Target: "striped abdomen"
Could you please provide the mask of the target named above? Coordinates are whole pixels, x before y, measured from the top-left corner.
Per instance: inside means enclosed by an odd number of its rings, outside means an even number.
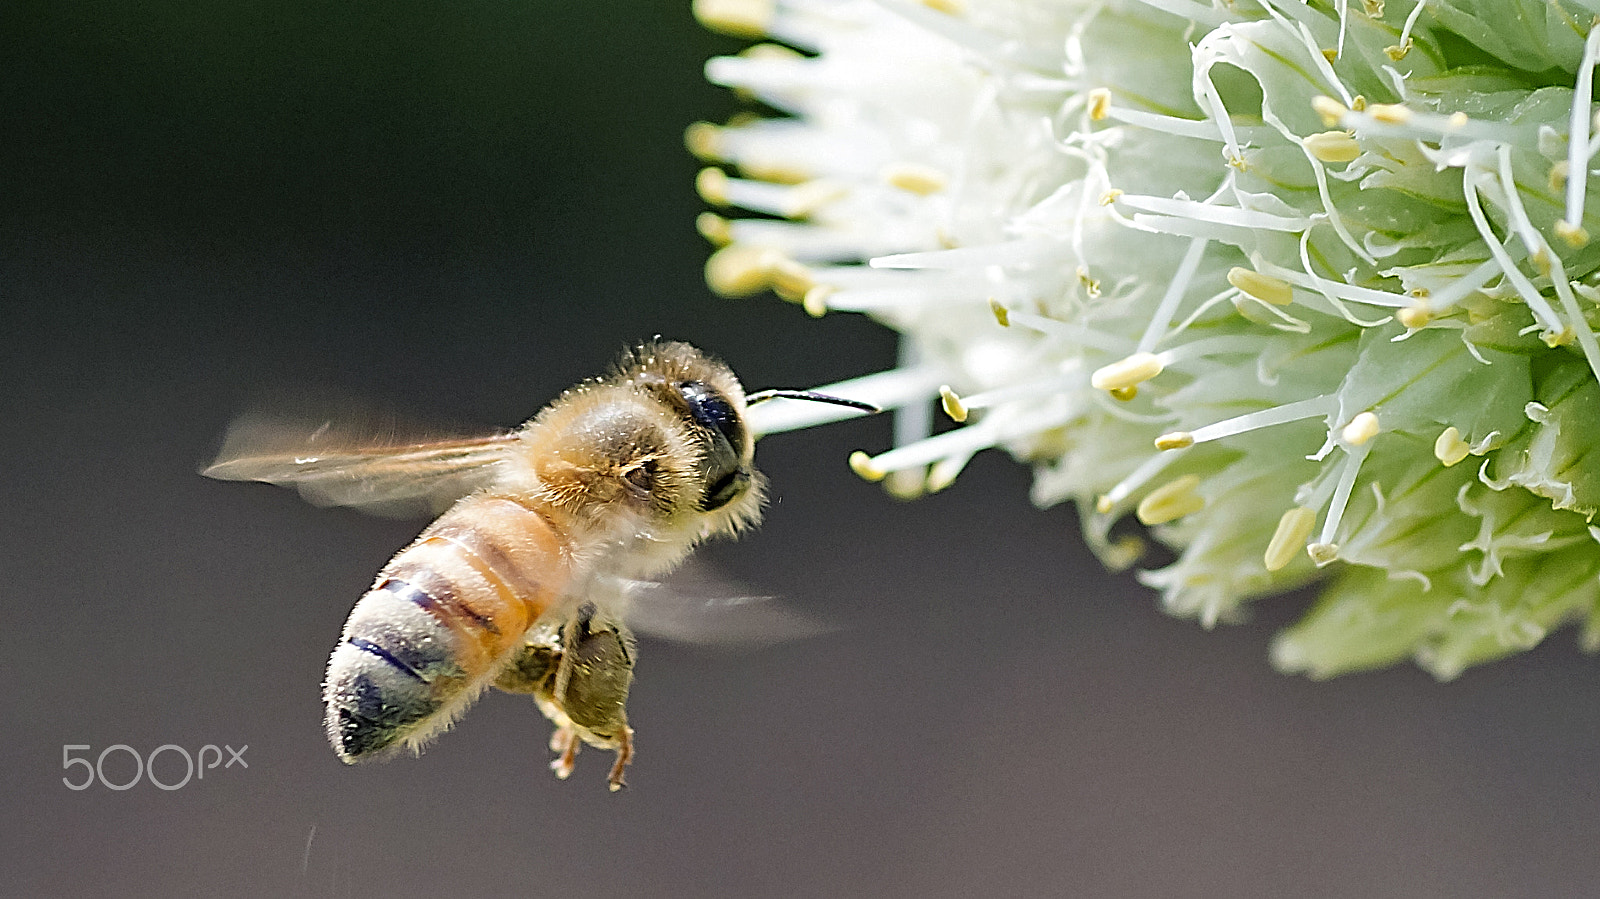
[[[416,745],[449,724],[523,646],[525,632],[553,605],[571,579],[560,537],[544,516],[510,499],[478,495],[462,500],[382,569],[374,587],[357,602],[329,662],[324,692],[328,738],[343,761],[353,762],[401,745]]]

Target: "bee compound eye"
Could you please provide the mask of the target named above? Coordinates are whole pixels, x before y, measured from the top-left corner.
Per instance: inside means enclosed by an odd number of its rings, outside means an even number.
[[[721,434],[737,453],[743,449],[739,417],[728,400],[710,386],[701,381],[688,381],[680,385],[679,389],[688,405],[691,416],[697,424]]]

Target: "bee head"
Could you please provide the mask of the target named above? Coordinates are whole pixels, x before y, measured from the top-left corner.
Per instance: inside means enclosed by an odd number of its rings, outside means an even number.
[[[696,449],[692,481],[699,485],[698,512],[715,513],[733,506],[759,486],[759,476],[753,468],[753,441],[744,420],[745,394],[734,373],[723,363],[684,342],[652,342],[635,349],[624,361],[621,376],[652,393],[675,413]]]
[[[524,432],[541,486],[550,505],[591,523],[627,527],[610,512],[629,508],[656,539],[685,549],[700,537],[736,532],[759,518],[763,480],[753,467],[753,439],[744,421],[745,393],[729,367],[685,343],[655,342],[637,348],[608,376],[581,384],[547,407]]]

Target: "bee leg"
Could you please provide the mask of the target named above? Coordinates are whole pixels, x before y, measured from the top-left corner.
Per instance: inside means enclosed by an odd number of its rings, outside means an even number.
[[[633,754],[633,728],[625,727],[622,732],[615,750],[616,757],[609,775],[609,789],[614,792],[619,790],[625,786],[624,774],[626,766],[631,762]]]
[[[549,765],[558,778],[565,780],[569,778],[575,767],[575,758],[581,746],[581,741],[573,727],[568,723],[557,728],[550,741],[550,749],[559,755]]]

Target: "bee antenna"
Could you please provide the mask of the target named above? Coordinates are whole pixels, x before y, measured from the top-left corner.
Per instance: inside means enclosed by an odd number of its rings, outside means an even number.
[[[882,411],[880,407],[866,402],[809,391],[772,389],[749,394],[746,398],[747,405],[753,405],[776,398],[793,399],[833,404],[855,409],[874,415]]]

